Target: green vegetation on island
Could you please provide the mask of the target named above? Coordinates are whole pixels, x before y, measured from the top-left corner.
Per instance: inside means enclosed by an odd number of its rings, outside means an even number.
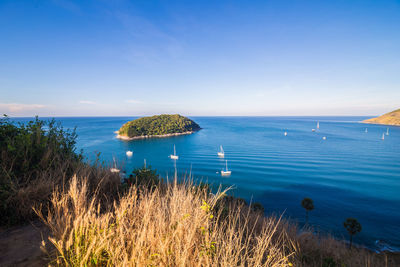
[[[400,126],[400,109],[397,109],[397,110],[390,112],[378,117],[369,119],[363,121],[364,123],[379,124],[389,125]]]
[[[119,129],[118,133],[118,137],[124,138],[137,138],[155,136],[167,136],[177,134],[191,133],[199,130],[202,128],[192,120],[186,117],[177,114],[171,115],[163,114],[149,117],[143,117],[126,123]]]

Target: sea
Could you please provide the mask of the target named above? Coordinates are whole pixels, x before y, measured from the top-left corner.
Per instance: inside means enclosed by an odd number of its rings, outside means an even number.
[[[107,166],[113,166],[114,162],[129,175],[133,169],[143,166],[144,162],[156,170],[165,179],[173,179],[176,172],[179,179],[191,177],[195,180],[212,184],[215,189],[221,185],[224,188],[230,187],[229,193],[250,202],[259,202],[264,206],[266,215],[272,214],[290,219],[301,227],[305,224],[305,211],[301,205],[301,200],[306,197],[313,198],[315,208],[309,213],[309,223],[317,232],[329,234],[341,239],[347,239],[348,235],[342,224],[348,216],[355,218],[362,224],[362,231],[354,237],[354,242],[377,251],[385,250],[400,251],[400,127],[364,124],[360,122],[368,117],[189,117],[201,126],[202,130],[190,135],[127,141],[117,140],[115,132],[125,123],[138,117],[58,117],[57,120],[66,128],[72,129],[76,127],[77,135],[77,151],[82,150],[87,161],[94,161],[98,154]],[[227,166],[232,172],[230,176],[221,176],[221,171]],[[168,157],[173,154],[174,144],[179,159],[175,161]],[[219,146],[223,146],[225,158],[218,157]],[[16,122],[25,122],[33,118],[12,118]],[[133,157],[127,157],[126,151],[133,151]]]

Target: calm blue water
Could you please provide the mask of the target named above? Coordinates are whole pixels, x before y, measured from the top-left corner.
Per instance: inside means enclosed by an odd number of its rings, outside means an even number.
[[[129,172],[136,167],[142,166],[144,159],[162,175],[172,177],[174,172],[174,163],[168,156],[173,153],[174,143],[180,159],[176,162],[178,171],[182,176],[192,170],[195,179],[201,179],[215,185],[234,186],[233,194],[263,204],[267,214],[276,213],[292,218],[302,224],[305,218],[305,213],[300,203],[304,197],[311,197],[314,201],[315,209],[310,214],[310,223],[322,231],[332,233],[339,237],[348,238],[342,222],[348,217],[356,217],[362,225],[362,232],[355,237],[356,242],[378,249],[375,240],[382,240],[398,251],[400,246],[400,127],[389,127],[389,136],[385,136],[385,141],[381,140],[382,133],[387,131],[385,126],[359,124],[363,117],[192,117],[204,129],[191,135],[157,139],[139,140],[126,142],[116,139],[114,133],[121,125],[135,117],[95,117],[87,118],[76,118],[58,118],[66,128],[77,126],[78,138],[77,148],[84,150],[84,154],[90,159],[94,159],[96,153],[101,152],[101,158],[110,164],[113,157]],[[219,145],[223,145],[228,166],[233,171],[230,177],[224,178],[218,173],[225,165],[225,160],[217,157]],[[310,130],[316,127],[316,121],[320,121],[320,130],[315,133]],[[125,156],[126,150],[131,150],[135,153],[130,159]],[[286,130],[288,135],[284,136]]]

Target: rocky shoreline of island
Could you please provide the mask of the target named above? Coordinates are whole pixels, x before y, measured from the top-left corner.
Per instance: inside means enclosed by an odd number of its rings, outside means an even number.
[[[179,133],[174,133],[159,135],[146,135],[131,137],[120,135],[118,131],[116,131],[117,135],[116,138],[126,141],[137,140],[141,139],[156,138],[162,138],[175,136],[186,135],[194,133],[196,131],[190,131]]]

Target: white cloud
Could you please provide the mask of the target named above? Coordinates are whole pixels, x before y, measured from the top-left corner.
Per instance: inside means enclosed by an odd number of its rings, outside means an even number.
[[[125,100],[126,103],[135,104],[139,104],[143,103],[143,102],[139,100],[129,99],[130,100]]]
[[[81,104],[87,104],[91,105],[96,104],[94,101],[86,100],[82,100],[78,102]]]
[[[5,109],[6,111],[0,113],[11,112],[16,112],[27,111],[36,110],[40,109],[45,108],[45,105],[37,104],[30,104],[12,103],[0,103],[0,109]]]

